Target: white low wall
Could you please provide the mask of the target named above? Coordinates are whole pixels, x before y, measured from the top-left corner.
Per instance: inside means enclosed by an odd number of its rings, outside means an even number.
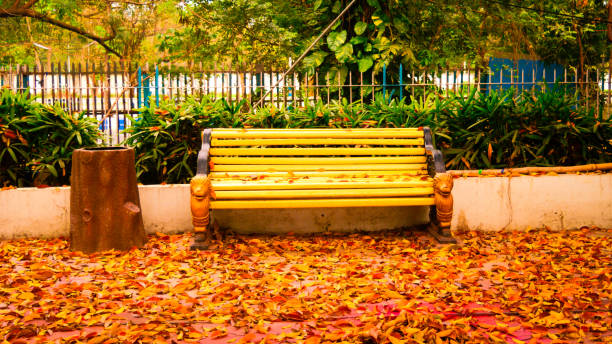
[[[452,230],[476,230],[489,231],[512,230],[524,230],[546,226],[553,230],[572,229],[584,226],[597,226],[601,228],[612,228],[612,174],[600,174],[582,175],[568,174],[555,176],[487,177],[456,178],[453,193],[455,203],[452,224]]]
[[[594,175],[568,175],[542,176],[463,178],[456,179],[453,191],[454,203],[452,230],[480,230],[485,231],[522,230],[547,226],[553,230],[570,229],[585,226],[597,226],[603,228],[612,228],[612,174]],[[428,209],[424,207],[368,207],[357,208],[254,210],[217,210],[214,215],[222,227],[228,227],[238,232],[293,232],[297,233],[327,231],[377,230],[403,227],[426,222]],[[40,189],[28,188],[0,191],[0,240],[24,237],[38,237],[43,238],[69,235],[69,209],[70,187]],[[145,229],[150,233],[159,232],[170,233],[191,231],[188,185],[153,185],[139,187]]]

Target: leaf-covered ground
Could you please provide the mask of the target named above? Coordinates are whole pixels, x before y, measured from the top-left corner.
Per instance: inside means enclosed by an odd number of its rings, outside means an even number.
[[[611,342],[611,230],[585,229],[579,231],[557,232],[543,231],[465,234],[462,245],[442,246],[434,244],[424,233],[414,231],[351,235],[287,236],[229,236],[222,247],[200,252],[188,251],[191,234],[151,236],[145,248],[124,253],[111,251],[92,255],[69,252],[66,240],[25,240],[0,242],[0,341],[15,343],[58,342],[109,343],[142,342],[259,343],[304,342],[309,344],[329,342],[386,343],[524,343]]]

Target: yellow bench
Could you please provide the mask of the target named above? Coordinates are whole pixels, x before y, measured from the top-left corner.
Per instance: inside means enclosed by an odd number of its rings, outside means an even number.
[[[355,128],[351,129],[205,129],[202,134],[202,148],[198,156],[197,173],[191,182],[191,209],[196,236],[193,248],[201,248],[211,231],[211,210],[218,209],[362,207],[397,206],[431,206],[432,233],[439,241],[454,242],[450,232],[450,220],[452,216],[452,177],[446,173],[441,153],[433,148],[430,128]]]

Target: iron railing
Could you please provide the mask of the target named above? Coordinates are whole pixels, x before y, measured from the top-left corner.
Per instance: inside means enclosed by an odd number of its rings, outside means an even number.
[[[119,142],[126,137],[122,132],[130,124],[126,114],[135,114],[140,107],[160,102],[164,97],[179,101],[192,96],[198,98],[205,96],[230,102],[244,101],[248,108],[258,102],[266,92],[270,91],[262,102],[263,106],[272,104],[277,107],[300,107],[319,102],[328,103],[341,100],[370,102],[378,92],[390,98],[421,99],[432,94],[441,97],[460,91],[469,91],[475,88],[482,92],[511,87],[518,92],[526,90],[533,91],[555,85],[562,86],[566,93],[576,96],[582,106],[593,109],[599,114],[610,117],[612,89],[609,66],[603,69],[592,68],[580,78],[576,68],[565,68],[561,71],[555,70],[546,74],[546,70],[519,71],[512,68],[498,71],[466,68],[437,68],[433,70],[409,70],[399,66],[393,69],[384,67],[379,71],[335,73],[326,72],[292,73],[279,83],[283,71],[241,71],[233,69],[206,70],[202,68],[173,68],[167,65],[143,66],[126,65],[122,63],[90,64],[70,64],[64,63],[38,67],[20,66],[6,66],[0,68],[0,85],[21,92],[28,92],[41,102],[47,104],[59,104],[69,112],[83,112],[100,120],[100,126],[112,142]]]

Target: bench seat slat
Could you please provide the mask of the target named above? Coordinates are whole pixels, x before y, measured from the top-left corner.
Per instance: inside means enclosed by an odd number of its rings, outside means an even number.
[[[375,138],[365,139],[360,139],[356,138],[350,139],[309,138],[295,138],[273,139],[262,138],[256,139],[221,139],[213,138],[211,142],[213,147],[236,146],[262,146],[281,145],[285,146],[290,145],[370,145],[394,145],[411,146],[409,145],[423,146],[425,141],[421,138],[413,139],[379,139]]]
[[[335,155],[355,155],[359,156],[374,155],[425,155],[425,148],[215,148],[210,148],[210,154],[213,156],[225,155],[234,156],[239,156],[243,155],[250,156],[292,156],[299,155],[303,156],[314,155],[322,155],[326,156]]]
[[[432,187],[434,181],[430,180],[421,180],[417,178],[407,178],[385,180],[384,178],[376,178],[372,179],[364,178],[342,179],[319,178],[307,179],[293,179],[289,180],[269,179],[245,181],[237,180],[212,180],[213,188],[216,191],[229,190],[287,190],[310,189],[348,189],[389,188],[415,188]]]
[[[300,165],[318,164],[325,165],[332,165],[336,164],[340,165],[363,164],[391,164],[426,163],[426,156],[410,156],[388,157],[334,157],[330,158],[326,157],[309,157],[305,158],[295,157],[222,157],[212,156],[211,161],[215,164],[251,164],[274,165],[276,164],[281,165],[285,164]]]
[[[364,164],[360,165],[214,165],[213,171],[220,172],[261,172],[290,171],[352,171],[360,169],[365,169],[374,171],[385,170],[400,170],[411,171],[424,170],[427,168],[426,164]]]
[[[433,197],[421,197],[401,198],[371,198],[349,199],[304,199],[282,200],[229,200],[211,201],[210,205],[212,209],[253,209],[276,208],[316,208],[339,207],[352,207],[393,206],[429,206],[434,205],[434,201]]]
[[[339,190],[329,189],[284,190],[262,190],[216,191],[216,200],[241,199],[299,199],[322,198],[357,198],[380,197],[400,197],[423,196],[428,196],[433,194],[433,187],[426,187],[422,188],[404,188],[364,189],[343,189]]]
[[[260,176],[265,177],[321,177],[344,178],[364,178],[382,176],[393,176],[402,177],[426,175],[427,174],[427,170],[399,171],[383,171],[361,170],[354,171],[311,171],[267,172],[211,172],[210,175],[212,179],[239,179],[243,178],[250,179],[256,179]]]
[[[348,130],[321,130],[301,131],[286,129],[281,131],[261,130],[257,131],[253,130],[239,130],[213,130],[211,136],[213,139],[226,138],[224,139],[233,138],[273,138],[277,139],[284,138],[295,138],[299,139],[310,138],[424,138],[423,131],[411,130],[378,130],[374,129],[366,131]]]

